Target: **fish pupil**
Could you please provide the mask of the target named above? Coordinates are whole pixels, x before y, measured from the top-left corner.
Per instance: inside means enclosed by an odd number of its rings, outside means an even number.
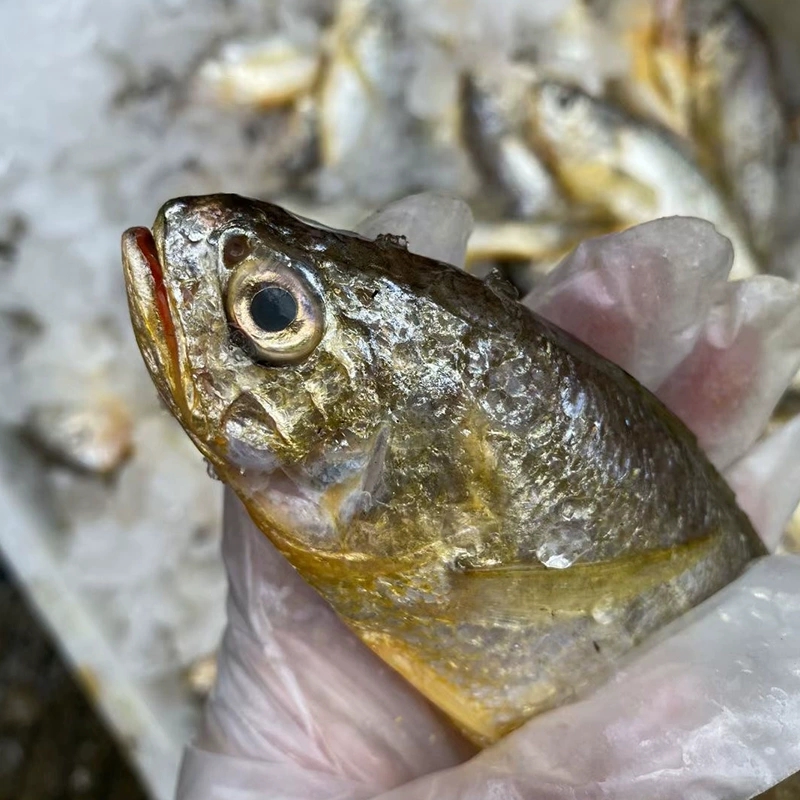
[[[576,99],[575,95],[567,90],[561,90],[558,94],[556,100],[561,109],[566,110],[571,107]]]
[[[254,324],[266,332],[278,332],[286,329],[296,318],[298,309],[296,300],[289,291],[277,286],[268,286],[255,293],[250,304],[250,314]]]

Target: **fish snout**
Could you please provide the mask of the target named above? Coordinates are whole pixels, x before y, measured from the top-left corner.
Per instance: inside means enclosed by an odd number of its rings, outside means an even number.
[[[159,211],[153,227],[154,237],[161,261],[167,271],[182,263],[196,266],[197,261],[210,247],[214,249],[220,231],[231,223],[235,215],[232,201],[234,196],[226,195],[202,195],[181,197],[173,199],[164,204]]]

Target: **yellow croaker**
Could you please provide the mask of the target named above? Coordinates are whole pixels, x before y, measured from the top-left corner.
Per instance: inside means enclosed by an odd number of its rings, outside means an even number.
[[[632,645],[729,582],[763,548],[731,492],[682,423],[632,377],[519,304],[497,281],[484,282],[451,266],[413,255],[394,237],[371,239],[311,225],[276,206],[231,195],[176,199],[162,207],[152,233],[142,227],[125,232],[123,253],[132,320],[143,356],[160,394],[217,473],[241,498],[258,526],[369,646],[439,706],[477,743],[487,744],[601,678]]]

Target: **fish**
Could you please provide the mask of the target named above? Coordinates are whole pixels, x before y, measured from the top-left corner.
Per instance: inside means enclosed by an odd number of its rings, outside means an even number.
[[[620,47],[628,56],[628,68],[609,82],[610,94],[641,118],[652,119],[685,140],[691,139],[691,85],[692,79],[689,34],[685,18],[686,0],[646,0],[641,2],[614,5],[615,11],[621,18],[619,41]]]
[[[555,180],[536,153],[525,142],[523,132],[524,120],[518,118],[525,105],[512,89],[521,85],[522,81],[505,81],[502,88],[492,85],[493,81],[476,70],[462,77],[460,85],[460,102],[465,144],[484,180],[482,192],[488,187],[497,187],[504,210],[513,218],[530,218],[542,215],[553,217],[565,212],[565,200]]]
[[[762,270],[743,231],[743,226],[720,193],[667,131],[645,124],[574,86],[555,81],[532,82],[527,100],[527,124],[531,143],[554,172],[573,202],[595,207],[623,227],[662,217],[677,215],[693,216],[711,221],[734,244],[735,258],[731,278],[737,280],[753,276]]]
[[[762,257],[767,257],[773,248],[781,200],[781,177],[785,166],[789,141],[789,125],[777,85],[775,61],[767,36],[755,19],[737,3],[694,0],[687,5],[687,28],[690,32],[692,67],[691,95],[694,139],[717,164],[718,181],[741,210],[747,232],[755,250]]]
[[[316,100],[319,110],[319,132],[321,161],[329,170],[354,157],[365,145],[370,143],[373,129],[382,126],[385,117],[397,111],[396,92],[397,55],[391,22],[392,8],[370,0],[343,0],[338,4],[335,18],[326,34],[325,48],[326,56]]]
[[[537,283],[583,240],[606,232],[603,228],[596,226],[555,222],[515,221],[495,222],[481,222],[476,224],[467,243],[467,270],[476,274],[501,262],[507,275],[522,293],[530,292]]]
[[[79,472],[101,475],[111,475],[131,456],[134,450],[132,415],[124,403],[117,397],[104,396],[82,403],[43,404],[32,408],[24,425],[24,432],[30,441],[56,462]]]
[[[745,513],[686,427],[630,375],[519,303],[505,287],[409,251],[401,237],[385,235],[373,239],[316,225],[270,203],[230,194],[172,199],[160,209],[152,229],[130,228],[122,236],[122,258],[132,325],[143,359],[159,394],[216,473],[241,499],[256,525],[371,649],[443,711],[475,744],[489,745],[534,715],[569,700],[601,680],[634,645],[729,582],[764,550]]]
[[[274,36],[263,41],[243,42],[234,41],[227,44],[216,57],[203,62],[195,78],[199,91],[220,105],[239,106],[249,109],[266,110],[298,102],[313,89],[318,79],[322,59],[321,53],[310,48],[302,49],[283,36]]]

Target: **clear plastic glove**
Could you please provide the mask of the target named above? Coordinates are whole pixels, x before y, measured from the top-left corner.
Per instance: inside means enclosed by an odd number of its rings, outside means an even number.
[[[749,798],[800,769],[800,558],[773,555],[752,566],[740,579],[638,649],[610,682],[581,701],[540,716],[478,756],[438,712],[362,644],[254,526],[238,500],[226,494],[223,553],[229,576],[228,625],[220,653],[218,678],[199,735],[186,752],[178,789],[179,800],[353,800],[368,798],[459,800],[537,798]],[[775,544],[800,495],[800,422],[796,421],[740,457],[762,430],[782,388],[800,364],[800,290],[778,279],[762,278],[730,287],[724,282],[732,260],[731,246],[706,223],[674,217],[581,245],[525,302],[625,367],[656,392],[682,416],[721,468],[733,463],[726,474],[765,541]],[[463,203],[433,195],[419,195],[396,204],[365,221],[361,232],[405,234],[412,250],[461,265],[472,218]]]

